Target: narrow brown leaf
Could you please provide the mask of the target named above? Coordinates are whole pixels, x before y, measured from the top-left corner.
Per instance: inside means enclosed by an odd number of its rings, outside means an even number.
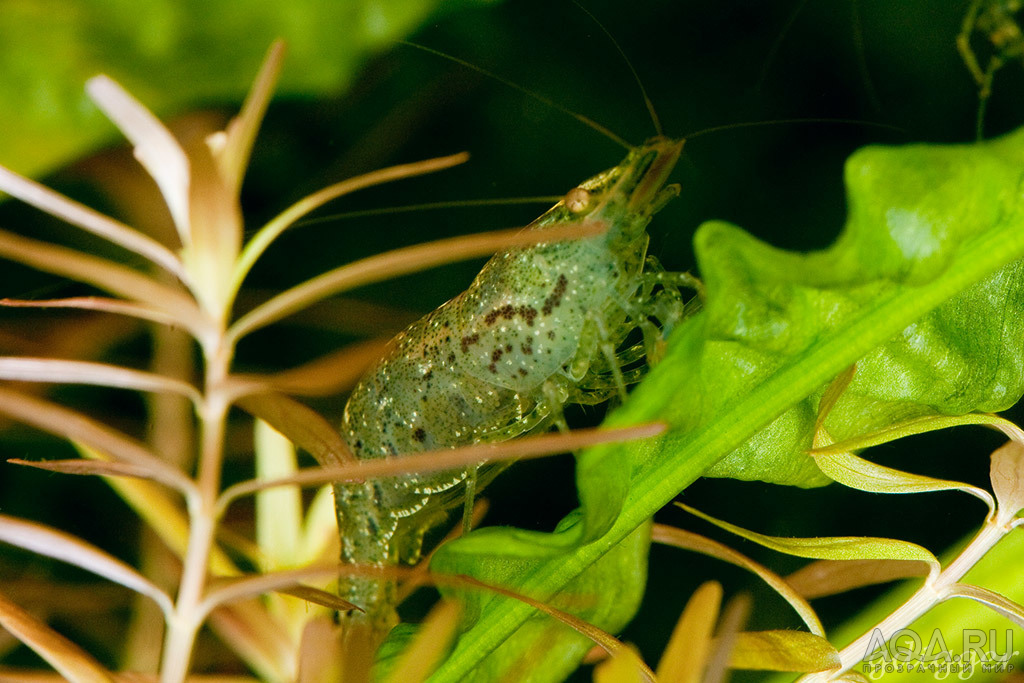
[[[715,639],[713,640],[711,653],[708,658],[708,664],[703,683],[721,683],[725,681],[730,662],[732,651],[741,630],[748,618],[751,607],[751,601],[748,595],[742,594],[730,600],[726,605],[721,617]]]
[[[787,577],[786,582],[804,598],[811,599],[838,594],[861,587],[908,578],[928,576],[929,567],[927,563],[914,560],[820,560],[808,564]]]
[[[103,551],[70,534],[36,523],[0,514],[0,541],[29,551],[74,565],[150,598],[161,608],[166,618],[171,618],[174,609],[172,601],[168,595],[133,568]]]
[[[91,296],[44,300],[25,300],[5,298],[0,300],[0,306],[15,308],[31,308],[48,309],[52,308],[88,310],[123,315],[166,325],[175,325],[175,319],[166,312],[155,308],[118,299]]]
[[[495,461],[543,457],[575,450],[602,443],[620,442],[646,438],[662,433],[666,427],[662,422],[621,428],[601,428],[576,430],[563,434],[548,434],[533,436],[495,444],[484,444],[412,454],[394,458],[363,461],[348,466],[305,469],[293,476],[271,481],[250,480],[230,486],[220,496],[219,507],[222,511],[236,499],[270,487],[294,484],[305,486],[318,485],[339,481],[360,481],[369,478],[393,477],[412,472],[425,472],[440,471]]]
[[[342,627],[334,623],[330,617],[320,616],[307,621],[300,638],[299,655],[298,683],[343,683],[347,680],[344,676],[344,655],[342,645]]]
[[[223,144],[215,151],[220,172],[231,192],[237,195],[241,186],[248,163],[252,147],[278,79],[286,50],[286,46],[283,40],[277,40],[271,45],[266,54],[257,76],[247,95],[239,115],[230,122],[223,134]]]
[[[209,618],[210,627],[224,643],[264,680],[288,680],[294,673],[295,644],[283,623],[258,600],[248,600],[222,606],[214,610]]]
[[[665,525],[655,524],[652,531],[652,540],[658,543],[695,551],[745,569],[757,575],[793,607],[812,633],[824,635],[824,627],[813,609],[787,581],[766,567],[752,560],[733,548],[695,533]]]
[[[210,326],[193,301],[177,289],[160,283],[134,270],[105,259],[67,248],[19,236],[0,230],[0,255],[36,269],[66,277],[88,284],[131,301],[140,302],[164,313],[197,337],[205,336]]]
[[[357,609],[353,604],[341,599],[336,595],[332,594],[320,589],[304,585],[298,585],[292,588],[285,588],[273,592],[275,592],[292,596],[313,604],[321,606],[337,611],[346,611]]]
[[[43,431],[63,437],[71,441],[81,443],[115,460],[127,462],[151,471],[154,480],[168,485],[190,496],[195,484],[177,469],[169,465],[137,441],[81,414],[48,401],[0,386],[0,412]]]
[[[184,279],[183,265],[177,256],[163,245],[137,230],[70,199],[42,185],[0,166],[0,190],[5,192],[35,207],[143,257],[178,277]]]
[[[322,578],[331,578],[338,575],[340,567],[336,564],[330,564],[233,578],[221,579],[214,584],[196,610],[197,614],[204,616],[222,605],[270,592],[280,592],[298,587],[301,581]],[[358,606],[342,601],[345,610],[360,610]]]
[[[26,466],[42,470],[74,475],[89,475],[127,477],[153,480],[153,473],[151,469],[131,463],[77,459],[32,461],[13,458],[6,461],[11,464]]]
[[[190,399],[196,406],[202,402],[202,396],[196,388],[186,382],[148,372],[103,363],[49,358],[0,356],[0,379],[16,381],[102,386],[148,392],[177,394]]]
[[[607,632],[569,613],[508,589],[483,582],[467,575],[437,575],[432,575],[434,582],[465,587],[470,586],[520,601],[557,620],[588,638],[614,656],[627,647],[623,643]],[[638,659],[642,680],[648,683],[655,683],[656,679],[653,671]]]
[[[236,400],[236,404],[245,411],[267,423],[290,440],[295,445],[307,451],[323,466],[342,466],[348,464],[354,464],[358,461],[348,448],[338,431],[320,414],[301,403],[279,393],[266,392],[250,395]]]
[[[383,355],[388,343],[388,339],[372,339],[354,344],[293,369],[273,374],[262,378],[267,385],[278,391],[293,395],[308,396],[326,396],[338,394],[351,389],[373,363]]]
[[[326,203],[341,196],[369,187],[397,180],[442,170],[465,162],[469,158],[467,153],[459,153],[453,155],[393,166],[344,180],[322,189],[298,201],[265,225],[248,241],[235,265],[232,284],[234,292],[240,289],[242,282],[257,260],[277,237],[300,218]]]
[[[236,342],[246,335],[323,299],[353,288],[431,268],[439,265],[492,254],[502,249],[594,236],[605,231],[608,227],[602,223],[595,222],[536,231],[517,228],[439,240],[395,250],[361,260],[324,273],[286,291],[246,314],[232,325],[228,332],[229,341]]]
[[[58,671],[65,679],[74,683],[113,683],[113,674],[100,665],[96,660],[65,637],[54,631],[23,609],[0,594],[0,625],[29,647]]]

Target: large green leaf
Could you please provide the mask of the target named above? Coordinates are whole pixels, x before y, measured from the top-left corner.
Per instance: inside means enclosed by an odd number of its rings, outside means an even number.
[[[437,0],[339,0],[335,2],[250,0],[243,5],[222,0],[53,0],[49,2],[0,2],[0,129],[18,133],[4,136],[2,155],[4,165],[26,175],[41,175],[77,157],[113,134],[113,129],[85,97],[83,82],[100,72],[109,74],[158,114],[172,113],[205,101],[236,101],[243,96],[267,47],[277,38],[284,38],[291,48],[287,66],[282,75],[281,90],[287,93],[343,92],[365,59],[413,31],[443,3]],[[446,10],[472,1],[450,0],[444,4]]]
[[[609,422],[617,425],[658,419],[672,426],[667,435],[642,444],[610,445],[587,450],[578,460],[577,483],[581,505],[577,522],[548,534],[508,529],[483,530],[446,546],[435,557],[436,567],[453,572],[506,577],[508,587],[546,601],[572,583],[578,593],[590,567],[714,464],[714,474],[810,485],[824,481],[802,450],[807,447],[818,395],[829,380],[858,360],[859,372],[849,393],[831,412],[827,425],[839,438],[921,413],[1002,409],[1022,395],[1020,321],[1023,311],[1018,260],[1024,257],[1024,204],[1019,199],[1024,171],[1024,129],[998,140],[973,145],[870,147],[853,154],[846,166],[850,213],[844,232],[832,249],[806,254],[778,250],[723,222],[704,223],[695,238],[698,262],[707,286],[706,309],[675,330],[666,356]],[[470,620],[454,651],[432,680],[457,682],[485,663],[496,649],[516,647],[513,632],[532,615],[529,606],[494,600]],[[496,571],[489,559],[507,557],[509,547],[519,548],[517,561]],[[530,680],[556,680],[537,670]]]

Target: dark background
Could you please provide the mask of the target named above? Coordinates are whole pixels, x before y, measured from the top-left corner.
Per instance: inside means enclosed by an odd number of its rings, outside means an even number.
[[[712,127],[759,123],[693,137],[672,179],[683,191],[651,224],[651,251],[671,270],[693,269],[691,236],[704,219],[727,219],[770,243],[799,251],[825,247],[837,236],[844,219],[843,161],[862,145],[973,141],[978,93],[953,44],[968,3],[927,0],[817,0],[768,2],[729,0],[719,2],[586,2],[586,6],[614,35],[643,81],[668,135],[683,136]],[[624,152],[617,145],[558,111],[477,72],[402,44],[368,62],[354,89],[343,96],[278,98],[269,111],[242,197],[251,228],[301,197],[337,179],[389,165],[467,150],[472,161],[455,169],[362,192],[322,209],[315,216],[434,202],[561,194],[585,178],[618,163]],[[604,125],[637,143],[655,132],[629,68],[598,26],[571,2],[522,1],[442,12],[411,39],[474,63]],[[687,503],[770,535],[885,535],[913,540],[938,552],[980,523],[983,510],[957,493],[898,499],[850,493],[835,486],[809,491],[730,481],[700,481],[685,492]],[[286,234],[254,271],[251,285],[274,292],[348,261],[427,239],[527,224],[545,206],[458,208],[311,222]],[[648,599],[623,638],[638,644],[649,663],[655,663],[687,598],[701,580],[723,580],[728,595],[747,590],[754,594],[753,628],[797,627],[796,618],[781,601],[745,572],[680,551],[654,548]],[[0,483],[1,511],[54,523],[131,559],[134,520],[102,484],[5,468]],[[488,522],[549,530],[575,503],[570,457],[516,465],[486,491],[493,504]],[[875,449],[870,456],[884,464],[985,485],[990,451],[1001,439],[976,427]],[[261,332],[240,347],[239,363],[249,369],[285,368],[321,355],[358,336],[326,314]],[[465,288],[482,262],[473,261],[398,279],[356,292],[357,297],[404,309],[383,330],[428,311]],[[1010,63],[997,75],[985,127],[987,137],[1013,129],[1024,120],[1022,64]],[[140,402],[117,392],[60,391],[69,402],[88,400],[92,413],[111,414],[128,428],[143,415]],[[5,296],[61,296],[76,291],[71,285],[14,267],[0,271]],[[5,457],[56,457],[65,451],[25,430],[8,428]],[[877,590],[818,602],[827,627],[859,609]],[[58,174],[47,182],[102,206],[103,195],[83,185],[75,173]],[[139,337],[110,349],[106,359],[144,364],[147,342]],[[801,563],[734,541],[739,548],[784,573]],[[37,219],[34,213],[8,203],[0,208],[5,227]],[[707,533],[708,526],[668,509],[658,519]],[[11,552],[5,563],[33,562],[33,571],[62,575],[63,570]],[[337,422],[343,397],[315,403]],[[593,424],[601,410],[572,412],[574,424]],[[230,464],[228,477],[245,477],[248,465],[242,457]],[[987,60],[986,43],[977,38],[973,44]]]

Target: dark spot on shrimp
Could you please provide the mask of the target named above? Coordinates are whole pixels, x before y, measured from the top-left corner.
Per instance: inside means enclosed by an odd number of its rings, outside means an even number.
[[[488,370],[493,374],[497,374],[497,370],[496,363],[493,362],[488,365]]]
[[[518,373],[520,376],[525,378],[530,373],[524,368],[518,368]]]
[[[506,344],[505,349],[506,352],[511,352],[513,348],[514,347],[510,344]]]
[[[567,287],[568,281],[565,275],[561,274],[551,294],[545,300],[541,311],[543,315],[550,315],[554,309],[559,306],[566,291]]]
[[[412,437],[418,442],[423,443],[426,439],[427,434],[424,428],[419,427],[414,430]]]
[[[556,336],[554,331],[552,330],[551,330],[547,332],[547,336],[550,340],[554,340]]]
[[[456,357],[454,353],[449,353],[447,359],[447,363],[451,364],[455,363]]]
[[[534,351],[532,344],[532,338],[528,338],[526,342],[521,345],[520,349],[523,354],[528,355],[533,355]]]
[[[492,353],[491,358],[492,362],[497,363],[501,358],[504,352],[501,348],[495,349]]]
[[[468,351],[469,347],[479,342],[479,334],[475,333],[471,335],[463,336],[460,341],[460,346],[463,353]]]

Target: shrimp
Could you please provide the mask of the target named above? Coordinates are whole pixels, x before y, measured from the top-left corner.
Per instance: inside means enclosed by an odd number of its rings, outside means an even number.
[[[413,324],[391,342],[384,356],[355,387],[345,407],[341,432],[359,459],[389,458],[420,451],[505,440],[558,423],[566,404],[596,404],[624,391],[625,383],[638,379],[643,367],[624,373],[622,368],[652,354],[664,330],[683,317],[685,304],[676,285],[693,283],[689,275],[664,273],[646,254],[648,222],[680,189],[665,182],[678,160],[684,142],[659,135],[632,149],[620,164],[583,182],[525,229],[539,231],[571,224],[600,224],[605,230],[597,236],[506,250],[492,257],[467,290]],[[385,567],[418,560],[424,533],[476,486],[476,472],[460,470],[335,485],[343,561]],[[341,597],[366,609],[365,617],[387,626],[394,623],[395,586],[393,582],[359,577],[347,579]],[[639,328],[644,341],[620,351],[629,334]],[[483,480],[495,475],[497,467],[480,473]]]

